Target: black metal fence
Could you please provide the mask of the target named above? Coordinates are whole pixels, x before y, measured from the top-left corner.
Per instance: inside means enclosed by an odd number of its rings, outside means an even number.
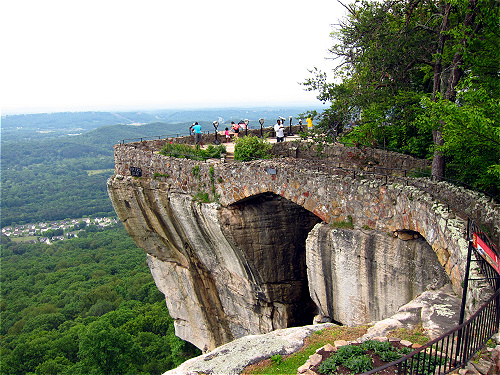
[[[411,353],[396,361],[392,362],[363,374],[364,375],[376,374],[389,368],[397,369],[397,374],[424,374],[446,374],[454,370],[465,366],[470,359],[479,351],[498,330],[500,321],[499,310],[500,289],[498,289],[494,295],[473,315],[465,322],[444,335],[430,342]]]
[[[183,134],[178,133],[174,134],[169,134],[154,136],[134,138],[128,139],[124,139],[119,141],[119,144],[123,144],[133,142],[141,142],[150,140],[163,139],[177,138],[185,136],[189,136],[189,134]],[[206,133],[209,134],[209,133],[210,132]]]
[[[478,280],[486,280],[495,292],[469,319],[450,331],[396,361],[392,362],[363,374],[367,375],[374,374],[390,369],[396,370],[398,375],[403,374],[415,375],[446,374],[459,368],[463,368],[479,350],[483,348],[493,335],[499,331],[500,319],[500,276],[494,268],[474,246],[471,238],[473,233],[481,238],[495,253],[499,253],[495,246],[488,237],[473,221],[469,221],[468,237],[469,241],[469,256],[473,252],[481,272],[484,277]],[[468,278],[468,271],[465,281],[472,280]],[[466,298],[466,292],[462,298]]]

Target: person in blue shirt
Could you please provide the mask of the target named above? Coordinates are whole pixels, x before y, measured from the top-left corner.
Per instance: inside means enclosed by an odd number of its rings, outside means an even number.
[[[195,144],[199,144],[198,143],[202,146],[203,146],[202,135],[201,125],[198,124],[198,122],[195,122],[192,128],[193,128],[194,134]]]

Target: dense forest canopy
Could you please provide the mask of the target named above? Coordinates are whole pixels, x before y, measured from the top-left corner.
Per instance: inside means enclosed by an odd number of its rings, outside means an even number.
[[[484,190],[499,194],[500,187],[500,2],[493,0],[418,0],[376,1],[360,0],[345,6],[348,13],[332,33],[335,42],[329,50],[338,63],[334,70],[335,78],[332,83],[325,72],[314,69],[313,74],[304,84],[308,90],[317,90],[319,100],[330,103],[330,107],[323,113],[320,130],[328,134],[334,129],[336,133],[347,128],[352,131],[343,139],[358,143],[382,147],[386,146],[433,160],[432,173],[435,177],[446,177],[466,182]]]
[[[0,374],[10,375],[39,374],[121,374],[159,374],[177,366],[192,356],[201,354],[198,349],[174,336],[173,322],[168,313],[163,295],[158,291],[146,264],[144,252],[135,246],[123,227],[119,226],[100,232],[81,231],[78,238],[56,242],[52,245],[14,242],[2,236],[1,253],[2,266],[0,311],[1,323],[0,340],[2,364]]]

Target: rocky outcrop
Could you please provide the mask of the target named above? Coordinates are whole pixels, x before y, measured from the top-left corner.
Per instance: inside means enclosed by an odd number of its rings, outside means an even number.
[[[289,200],[271,193],[258,195],[225,207],[215,203],[198,203],[191,195],[183,193],[160,181],[117,176],[109,182],[108,190],[116,211],[135,242],[147,252],[149,267],[158,287],[165,295],[169,311],[175,322],[176,335],[194,344],[207,352],[234,339],[249,335],[264,333],[283,328],[310,324],[317,313],[331,320],[345,324],[359,324],[385,318],[426,289],[440,286],[450,280],[435,255],[423,239],[403,241],[389,233],[381,233],[375,230],[340,230],[325,224],[315,215]],[[397,285],[397,293],[390,292]]]
[[[449,288],[445,287],[440,290],[432,291],[426,291],[410,302],[400,307],[394,315],[386,319],[379,321],[373,325],[361,339],[361,341],[372,339],[376,337],[385,337],[389,333],[397,329],[403,328],[411,330],[415,329],[417,326],[421,326],[427,337],[434,339],[440,336],[458,326],[461,304],[461,300],[454,295]]]
[[[334,321],[346,324],[358,324],[386,318],[421,292],[438,287],[450,281],[455,293],[460,293],[468,244],[465,238],[466,221],[425,191],[398,180],[393,183],[325,166],[313,166],[306,160],[278,159],[226,164],[219,161],[200,162],[161,156],[155,150],[157,142],[115,146],[115,175],[108,180],[108,190],[117,214],[136,243],[147,252],[149,266],[159,289],[163,292],[178,335],[206,352],[239,337],[311,323],[316,314],[318,321]],[[481,301],[480,288],[471,288],[472,301]]]
[[[241,374],[247,366],[257,363],[274,355],[289,355],[299,350],[304,344],[304,340],[313,333],[319,330],[334,326],[333,324],[324,324],[320,325],[314,325],[277,330],[263,335],[252,335],[241,338],[217,348],[212,352],[192,359],[185,362],[180,366],[175,369],[166,372],[164,375],[184,375],[207,374],[217,374],[232,375]]]
[[[277,329],[311,323],[316,309],[308,293],[305,253],[305,239],[309,231],[320,219],[291,202],[264,195],[256,198],[257,202],[249,202],[226,208],[213,204],[199,204],[188,195],[167,191],[165,185],[154,181],[144,184],[132,179],[118,179],[108,188],[117,213],[135,242],[148,253],[148,263],[158,288],[164,293],[170,314],[175,320],[176,335],[207,351],[242,336],[267,332]]]
[[[391,235],[374,230],[358,229],[336,229],[324,224],[317,224],[307,238],[307,265],[310,293],[321,314],[347,325],[357,325],[386,318],[392,314],[400,307],[424,291],[439,288],[450,283],[449,277],[439,262],[436,254],[425,240],[419,236],[402,240]]]

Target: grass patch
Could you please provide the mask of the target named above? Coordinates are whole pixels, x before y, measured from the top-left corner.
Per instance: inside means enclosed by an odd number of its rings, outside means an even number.
[[[423,328],[421,324],[419,324],[412,330],[402,328],[389,332],[387,336],[388,338],[395,337],[415,343],[422,345],[426,344],[430,339],[426,336],[425,336]]]
[[[104,173],[112,173],[114,172],[114,168],[110,168],[106,169],[102,169],[90,170],[86,170],[88,176],[91,176]]]
[[[352,327],[343,327],[335,326],[318,331],[306,338],[304,347],[297,352],[289,356],[281,358],[280,364],[274,363],[269,359],[248,367],[243,373],[244,375],[257,374],[278,374],[283,375],[288,374],[297,375],[297,369],[306,362],[310,355],[314,354],[318,349],[329,343],[333,344],[334,340],[354,340],[366,333],[368,326]]]
[[[352,216],[348,215],[348,220],[346,221],[334,222],[330,224],[333,228],[344,229],[354,229],[353,220]]]

